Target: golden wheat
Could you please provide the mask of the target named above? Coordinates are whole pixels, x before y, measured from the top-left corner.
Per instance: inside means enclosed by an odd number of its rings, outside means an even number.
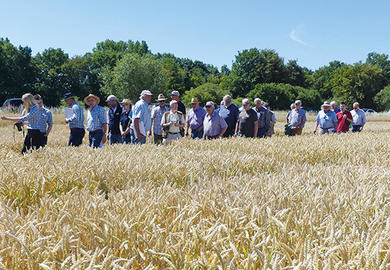
[[[141,146],[117,145],[94,150],[85,145],[79,148],[66,148],[68,131],[60,116],[56,116],[56,123],[46,148],[24,156],[20,154],[22,139],[20,133],[13,139],[12,128],[4,125],[1,129],[0,155],[1,161],[0,175],[0,268],[31,269],[146,269],[390,269],[390,261],[390,124],[380,119],[371,119],[363,133],[323,136],[311,135],[315,123],[310,122],[306,125],[304,137],[275,136],[265,140],[237,138],[211,141],[181,140],[168,146],[145,145]],[[283,132],[282,117],[276,128],[277,136]]]

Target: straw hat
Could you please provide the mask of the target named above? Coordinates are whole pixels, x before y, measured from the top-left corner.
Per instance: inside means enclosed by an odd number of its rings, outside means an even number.
[[[191,99],[191,104],[199,103],[198,99],[196,97],[194,98]]]
[[[166,101],[166,99],[164,95],[163,94],[159,94],[158,97],[157,101]]]
[[[331,107],[331,104],[328,102],[323,102],[325,103],[321,106],[324,107]]]
[[[94,98],[96,101],[98,105],[100,102],[100,98],[92,94],[89,94],[88,96],[84,98],[84,103],[87,103],[87,100],[90,98]]]

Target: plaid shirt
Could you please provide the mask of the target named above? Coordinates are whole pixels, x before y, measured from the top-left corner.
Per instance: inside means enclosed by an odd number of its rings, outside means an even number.
[[[103,125],[108,123],[106,115],[106,112],[104,108],[98,105],[96,105],[93,109],[89,108],[87,112],[87,130],[89,131],[93,131],[103,129]]]
[[[45,133],[46,133],[47,128],[48,124],[49,126],[53,125],[52,115],[51,111],[45,108],[39,109],[37,105],[34,105],[27,114],[20,118],[19,117],[20,122],[28,121],[27,128],[29,129],[40,130],[40,132]]]
[[[73,112],[73,116],[65,120],[69,123],[69,127],[72,128],[80,128],[84,129],[84,114],[83,109],[78,102],[74,102],[71,107]]]

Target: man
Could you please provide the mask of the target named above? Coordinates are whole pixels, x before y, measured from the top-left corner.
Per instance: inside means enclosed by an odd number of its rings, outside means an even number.
[[[228,126],[226,131],[223,135],[223,137],[230,137],[234,135],[237,122],[239,113],[240,113],[238,107],[234,104],[232,103],[232,99],[230,95],[225,95],[223,99],[223,105],[222,103],[219,111],[219,115],[224,119]]]
[[[319,125],[320,128],[319,133],[319,135],[327,134],[330,134],[335,132],[337,128],[337,120],[335,112],[331,110],[331,105],[329,102],[325,102],[322,106],[322,110],[317,114],[316,121],[316,125],[314,131],[314,135],[317,131]]]
[[[263,103],[259,98],[255,98],[254,102],[255,106],[254,105],[253,110],[257,113],[258,123],[258,131],[257,136],[261,138],[265,138],[266,134],[270,127],[270,116],[267,109],[264,106],[263,108]]]
[[[171,95],[171,99],[177,101],[178,103],[178,111],[180,111],[184,116],[185,118],[186,116],[186,108],[184,104],[180,101],[180,93],[177,91],[172,91],[170,95]]]
[[[203,139],[212,139],[221,138],[227,129],[228,126],[224,119],[215,111],[215,107],[213,102],[209,100],[206,104],[206,109],[207,113],[205,117],[204,118],[203,126],[204,128],[204,132]]]
[[[123,142],[123,138],[121,134],[120,127],[120,121],[123,109],[121,105],[119,103],[117,97],[113,95],[109,95],[107,98],[106,102],[109,106],[108,113],[109,136],[109,144],[112,145],[116,143],[122,144]]]
[[[34,98],[35,102],[37,105],[44,122],[45,123],[41,123],[45,126],[45,128],[40,130],[43,134],[43,147],[47,145],[48,137],[52,129],[53,125],[53,120],[51,111],[44,107],[43,105],[43,101],[42,97],[38,94],[33,96],[35,97]]]
[[[299,100],[295,101],[295,109],[292,110],[290,116],[290,125],[291,123],[292,136],[299,135],[301,135],[306,121],[306,111],[301,108],[302,104],[303,103]]]
[[[236,125],[235,134],[239,136],[247,137],[252,138],[257,137],[258,127],[258,120],[256,112],[252,109],[250,107],[250,103],[248,99],[243,99],[242,101],[242,105],[243,109],[240,113],[238,119],[238,121]]]
[[[128,99],[123,99],[121,103],[123,109],[122,112],[120,120],[120,126],[119,126],[121,134],[123,140],[123,144],[131,144],[131,139],[132,141],[131,135],[131,131],[130,127],[132,116],[132,110],[131,112],[132,106],[132,102]]]
[[[290,124],[291,120],[291,112],[296,108],[295,103],[292,103],[290,106],[290,110],[287,115],[286,117],[287,123],[288,124]]]
[[[267,131],[266,135],[267,137],[271,137],[274,133],[274,126],[276,123],[276,118],[275,113],[271,111],[270,104],[268,103],[264,103],[264,105],[263,105],[268,111],[269,116],[268,116],[270,120],[270,127]]]
[[[203,121],[206,114],[206,112],[204,108],[199,106],[199,102],[197,98],[192,98],[191,103],[192,107],[187,115],[186,124],[186,136],[190,135],[188,131],[190,127],[191,129],[191,135],[192,139],[199,139],[203,138]]]
[[[336,115],[339,111],[340,113],[340,108],[338,107],[338,103],[336,101],[332,101],[330,104],[332,108],[332,109],[335,113]]]
[[[106,115],[106,112],[104,108],[98,105],[100,102],[100,98],[90,93],[84,100],[84,101],[89,107],[87,111],[87,130],[89,133],[89,142],[90,142],[89,146],[94,148],[98,148],[103,146],[107,140],[108,127],[108,123]]]
[[[132,128],[134,132],[132,140],[134,144],[145,144],[147,135],[151,128],[151,114],[149,109],[149,105],[152,99],[152,93],[148,90],[143,90],[140,96],[140,100],[134,105],[132,113]]]
[[[169,111],[169,109],[166,105],[166,99],[163,94],[159,94],[158,97],[157,101],[159,102],[159,105],[154,108],[153,109],[151,115],[152,120],[153,132],[154,143],[156,144],[160,144],[163,142],[161,120],[165,112]]]
[[[351,113],[347,110],[346,109],[346,104],[342,102],[341,104],[340,102],[340,112],[337,113],[336,116],[338,120],[338,124],[337,131],[339,133],[345,133],[349,131],[349,126],[353,121],[353,119]]]
[[[353,105],[353,109],[351,112],[351,114],[353,119],[352,128],[352,132],[361,132],[366,122],[366,119],[365,112],[359,108],[360,106],[358,102],[355,102]]]
[[[165,137],[163,141],[164,144],[174,140],[178,140],[178,139],[182,138],[180,130],[182,128],[185,126],[185,119],[183,113],[181,113],[178,109],[178,103],[175,99],[170,102],[170,110],[169,112],[165,112],[161,120],[161,125],[164,130],[165,136],[163,137]]]
[[[75,99],[71,92],[67,92],[69,93],[65,93],[64,98],[65,103],[71,108],[72,112],[72,116],[68,118],[65,119],[65,122],[70,125],[69,126],[70,130],[70,134],[68,144],[68,146],[80,146],[85,135],[84,122],[84,113],[83,109],[79,103],[75,101]]]

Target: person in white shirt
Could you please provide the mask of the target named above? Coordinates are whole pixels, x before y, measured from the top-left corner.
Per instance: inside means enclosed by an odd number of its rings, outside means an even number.
[[[361,132],[366,122],[366,119],[365,112],[358,107],[360,106],[358,102],[355,102],[353,105],[353,109],[351,112],[351,114],[353,119],[352,128],[352,132]]]
[[[170,111],[164,113],[164,114],[161,120],[161,125],[163,129],[164,133],[163,138],[164,136],[163,143],[165,144],[171,141],[176,140],[182,138],[181,130],[179,129],[184,128],[185,124],[185,120],[184,116],[182,112],[178,111],[178,103],[175,99],[170,102]]]

